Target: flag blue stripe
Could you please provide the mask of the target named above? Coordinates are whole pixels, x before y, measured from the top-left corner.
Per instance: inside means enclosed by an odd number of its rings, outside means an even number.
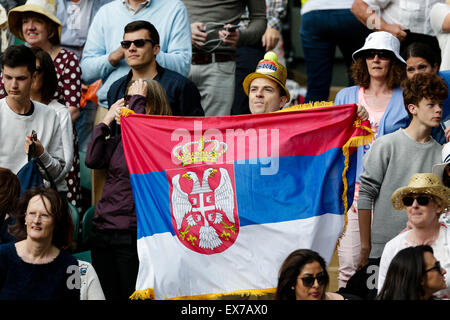
[[[342,177],[342,172],[344,168],[344,157],[340,148],[333,148],[320,155],[295,157],[279,157],[277,166],[273,162],[268,165],[266,159],[258,159],[248,160],[244,163],[234,163],[237,204],[239,217],[239,222],[241,227],[254,224],[273,223],[308,218],[328,213],[344,214],[344,208],[341,198],[343,190]],[[170,216],[170,204],[169,185],[166,174],[162,171],[145,174],[131,174],[131,182],[137,211],[138,227],[138,238],[159,233],[169,232],[175,235]],[[353,201],[356,161],[356,153],[350,157],[349,170],[347,174],[349,188],[348,193],[349,207]],[[275,168],[279,168],[275,175],[260,174],[263,172],[267,173],[269,167]]]

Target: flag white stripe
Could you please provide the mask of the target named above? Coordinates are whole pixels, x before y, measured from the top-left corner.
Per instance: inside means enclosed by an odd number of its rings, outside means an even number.
[[[169,233],[164,233],[139,239],[137,244],[140,261],[144,261],[140,266],[136,286],[136,290],[154,289],[156,299],[172,298],[183,296],[225,293],[240,290],[276,288],[278,273],[281,264],[288,254],[294,250],[302,248],[308,248],[319,252],[329,265],[336,242],[343,229],[344,219],[343,215],[329,214],[298,220],[241,227],[237,240],[231,247],[221,253],[210,255],[197,253],[187,248]]]

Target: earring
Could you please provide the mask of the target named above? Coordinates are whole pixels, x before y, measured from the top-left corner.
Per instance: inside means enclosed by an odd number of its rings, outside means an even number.
[[[294,286],[291,286],[291,290],[295,290]]]

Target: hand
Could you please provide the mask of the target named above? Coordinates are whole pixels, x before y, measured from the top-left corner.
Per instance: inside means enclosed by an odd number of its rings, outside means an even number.
[[[407,34],[404,30],[406,29],[402,26],[397,24],[387,24],[385,27],[385,31],[389,32],[390,33],[400,40],[400,42],[406,39]]]
[[[108,126],[110,125],[112,121],[116,119],[118,113],[120,118],[120,111],[124,106],[125,101],[123,97],[122,99],[117,100],[110,108],[104,118],[102,122]]]
[[[147,96],[147,93],[148,83],[142,79],[137,79],[139,80],[134,81],[128,90],[128,95],[132,96],[138,94],[136,95],[141,95],[145,97]]]
[[[223,43],[228,44],[235,47],[238,43],[240,35],[239,29],[238,28],[231,32],[225,29],[232,26],[231,24],[228,24],[224,26],[224,30],[220,30],[219,33],[219,38],[223,40]]]
[[[108,58],[111,65],[115,66],[125,57],[125,53],[124,49],[120,46],[120,47],[111,53]]]
[[[361,104],[357,104],[358,108],[357,109],[357,118],[362,121],[368,120],[369,119],[369,115],[366,109]]]
[[[280,32],[276,29],[269,27],[268,27],[265,32],[262,38],[262,44],[265,49],[266,52],[272,50],[277,44],[281,37]]]
[[[195,47],[199,48],[205,45],[207,34],[204,28],[204,24],[200,22],[195,22],[191,24],[191,31],[192,43]]]
[[[41,143],[39,139],[38,139],[35,141],[33,141],[31,135],[27,135],[25,140],[25,144],[24,149],[25,149],[25,153],[28,154],[29,152],[30,145],[34,142],[35,144],[35,157],[38,157],[43,154],[44,150],[44,148]]]
[[[356,267],[356,271],[357,271],[367,265],[369,261],[370,249],[361,248],[360,255],[358,263]]]

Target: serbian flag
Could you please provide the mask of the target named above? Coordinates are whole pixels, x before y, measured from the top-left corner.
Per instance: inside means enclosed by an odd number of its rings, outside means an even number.
[[[372,137],[371,131],[356,119],[357,105],[341,105],[267,114],[220,117],[175,117],[132,114],[121,118],[123,146],[130,175],[137,215],[137,244],[140,263],[135,292],[130,299],[216,299],[223,295],[248,294],[255,295],[275,292],[279,268],[289,253],[300,248],[308,248],[319,252],[329,264],[336,244],[343,230],[345,214],[353,199],[356,165],[355,147],[367,143]]]

